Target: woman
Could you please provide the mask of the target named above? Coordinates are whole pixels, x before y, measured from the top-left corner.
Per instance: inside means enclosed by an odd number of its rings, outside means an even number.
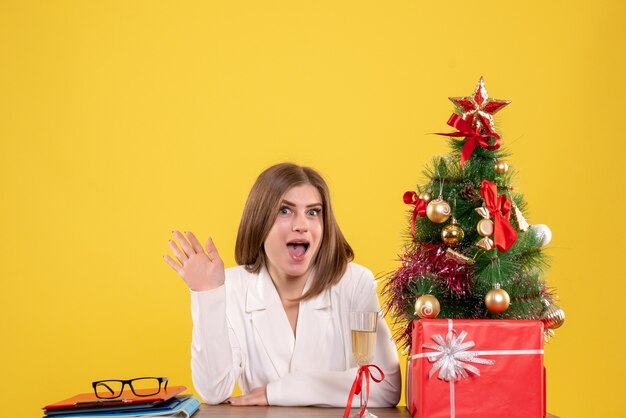
[[[165,256],[165,261],[180,274],[191,290],[193,327],[192,342],[192,377],[195,388],[206,403],[215,404],[228,401],[233,405],[344,406],[352,383],[356,375],[356,362],[351,352],[350,311],[379,311],[373,274],[368,270],[351,262],[353,251],[341,233],[332,211],[328,187],[322,177],[313,169],[286,163],[267,168],[258,178],[252,188],[245,206],[237,237],[235,253],[238,266],[226,270],[212,239],[208,239],[205,252],[193,233],[173,232],[180,246],[170,240],[169,245],[175,257]],[[399,401],[401,386],[399,365],[396,349],[385,321],[379,318],[376,353],[374,361],[385,373],[385,381],[372,385],[369,401],[371,407],[393,406]],[[237,380],[244,396],[230,397]]]

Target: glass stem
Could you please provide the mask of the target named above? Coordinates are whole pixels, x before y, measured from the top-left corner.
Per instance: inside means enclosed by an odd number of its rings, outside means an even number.
[[[360,393],[360,406],[359,410],[361,411],[363,408],[363,393],[364,389],[362,386]]]

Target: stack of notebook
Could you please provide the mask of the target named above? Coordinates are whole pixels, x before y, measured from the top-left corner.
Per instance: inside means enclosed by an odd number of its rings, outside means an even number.
[[[113,399],[98,399],[94,393],[85,393],[76,395],[72,397],[43,407],[44,418],[76,418],[153,417],[166,417],[189,418],[199,409],[200,403],[197,399],[189,395],[180,395],[187,388],[183,386],[174,386],[160,391],[157,395],[137,397],[130,391],[124,391],[121,396]]]

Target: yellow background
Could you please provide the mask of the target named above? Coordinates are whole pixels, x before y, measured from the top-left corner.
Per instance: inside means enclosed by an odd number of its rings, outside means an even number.
[[[518,170],[517,185],[530,203],[529,222],[548,224],[555,235],[549,249],[554,261],[547,279],[557,289],[568,320],[545,350],[548,373],[548,410],[563,417],[614,417],[620,415],[624,368],[620,354],[624,287],[621,267],[624,256],[624,75],[625,5],[619,1],[500,2],[362,1],[224,1],[220,2],[110,1],[1,1],[0,12],[0,301],[1,316],[0,372],[2,416],[40,416],[40,406],[89,389],[91,380],[156,374],[192,388],[189,365],[190,321],[188,288],[163,261],[171,229],[192,230],[204,241],[211,234],[228,266],[233,264],[234,241],[245,198],[258,172],[271,164],[287,160],[316,167],[329,181],[339,222],[357,254],[356,260],[378,274],[394,270],[406,223],[402,193],[423,182],[420,171],[433,155],[447,153],[446,139],[427,133],[449,131],[445,123],[453,108],[447,97],[469,95],[482,74],[491,97],[513,100],[499,115],[497,125],[513,155],[508,162]]]

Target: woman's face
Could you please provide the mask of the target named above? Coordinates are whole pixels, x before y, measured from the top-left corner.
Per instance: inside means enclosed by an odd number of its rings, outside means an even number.
[[[309,184],[292,187],[283,195],[279,208],[279,212],[271,229],[264,243],[265,252],[267,257],[267,269],[274,280],[306,278],[319,249],[323,235],[322,197],[316,188]]]

